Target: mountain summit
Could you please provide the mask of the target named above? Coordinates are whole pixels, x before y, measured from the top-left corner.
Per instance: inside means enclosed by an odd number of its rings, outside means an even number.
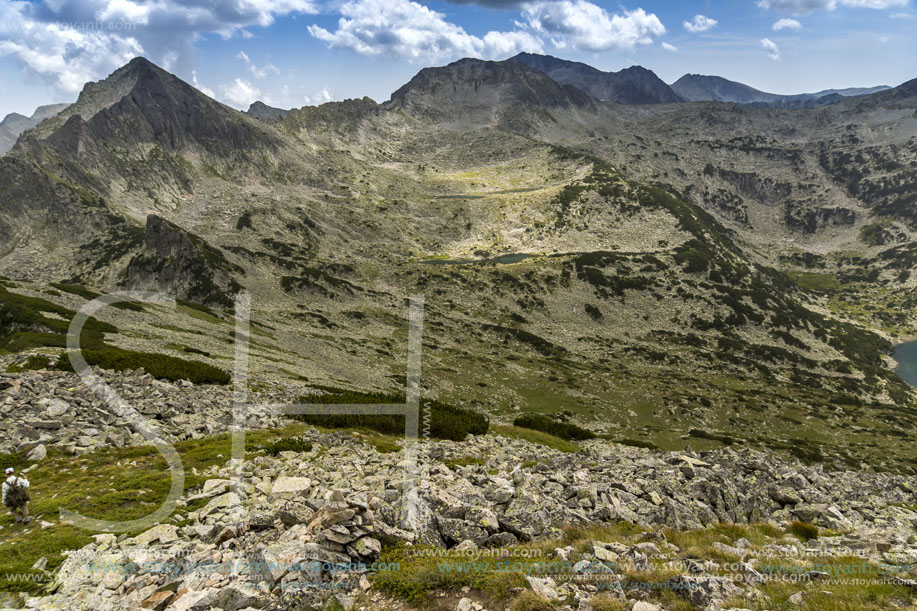
[[[155,144],[169,150],[178,150],[196,144],[214,153],[227,154],[236,148],[250,148],[262,134],[260,124],[241,120],[239,113],[207,96],[192,86],[142,57],[137,57],[102,81],[87,83],[76,102],[51,120],[43,123],[36,131],[39,138],[47,139],[74,152],[90,141],[108,142],[123,146],[142,143]]]
[[[510,60],[530,66],[543,72],[559,83],[575,86],[600,100],[628,104],[652,104],[681,102],[681,98],[653,72],[640,66],[635,66],[616,72],[604,72],[586,64],[564,60],[550,56],[527,53],[520,53]]]
[[[441,67],[423,69],[405,85],[392,94],[391,100],[385,104],[386,108],[422,107],[434,111],[453,113],[457,107],[488,109],[519,105],[541,107],[584,107],[592,104],[592,98],[576,88],[556,82],[542,71],[512,60],[497,62],[466,58]]]

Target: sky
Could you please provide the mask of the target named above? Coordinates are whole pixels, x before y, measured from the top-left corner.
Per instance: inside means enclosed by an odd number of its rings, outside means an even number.
[[[256,99],[283,109],[366,95],[381,102],[423,67],[445,64],[465,56],[500,60],[525,50],[587,63],[603,70],[619,70],[635,64],[649,68],[670,84],[686,73],[716,74],[772,93],[789,94],[855,86],[898,85],[917,76],[917,0],[687,0],[608,2],[599,0],[71,0],[0,0],[0,118],[12,111],[28,115],[40,104],[74,101],[85,82],[101,79],[140,54],[223,102],[243,110]]]

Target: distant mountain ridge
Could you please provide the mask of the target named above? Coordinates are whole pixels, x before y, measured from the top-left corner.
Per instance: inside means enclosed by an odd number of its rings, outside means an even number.
[[[889,89],[888,85],[866,88],[830,89],[817,92],[791,95],[783,95],[764,92],[739,82],[733,81],[717,76],[686,74],[670,86],[685,101],[717,101],[786,108],[814,107],[841,101],[846,98],[867,95]]]
[[[458,107],[486,109],[520,105],[549,108],[572,107],[588,107],[596,101],[581,89],[557,82],[542,71],[517,61],[509,60],[497,62],[466,58],[441,67],[424,68],[407,83],[392,94],[391,99],[383,105],[388,109],[412,107],[417,108],[422,107],[435,114],[444,113],[453,114]]]
[[[30,117],[15,112],[7,115],[0,123],[0,154],[7,152],[12,148],[20,134],[25,131],[32,128],[45,119],[53,117],[68,107],[70,103],[59,103],[57,104],[44,105],[37,108]]]
[[[543,72],[559,83],[576,87],[584,91],[599,100],[627,104],[647,104],[674,103],[683,101],[676,92],[653,72],[640,66],[635,66],[616,72],[605,72],[583,63],[564,60],[550,56],[527,53],[520,53],[510,60],[525,64]]]
[[[269,122],[279,121],[290,114],[292,110],[283,109],[267,105],[264,102],[256,101],[251,104],[249,108],[245,113],[257,119]]]

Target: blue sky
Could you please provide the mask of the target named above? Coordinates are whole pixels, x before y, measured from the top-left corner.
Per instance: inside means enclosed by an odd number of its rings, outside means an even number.
[[[423,66],[438,65],[466,56],[501,60],[525,49],[585,62],[604,70],[617,70],[639,63],[670,83],[685,73],[717,74],[774,93],[801,93],[836,87],[896,85],[917,76],[917,0],[709,0],[701,2],[647,1],[623,4],[593,0],[455,0],[137,0],[0,0],[0,117],[13,110],[27,115],[39,104],[74,100],[85,81],[101,79],[135,55],[145,56],[226,103],[243,109],[256,98],[284,108],[367,95],[381,102]]]

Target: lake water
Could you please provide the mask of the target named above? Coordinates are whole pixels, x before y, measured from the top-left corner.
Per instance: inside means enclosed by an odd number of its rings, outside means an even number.
[[[917,387],[917,341],[913,341],[898,345],[894,357],[899,364],[899,366],[895,372],[903,379],[913,386]]]

